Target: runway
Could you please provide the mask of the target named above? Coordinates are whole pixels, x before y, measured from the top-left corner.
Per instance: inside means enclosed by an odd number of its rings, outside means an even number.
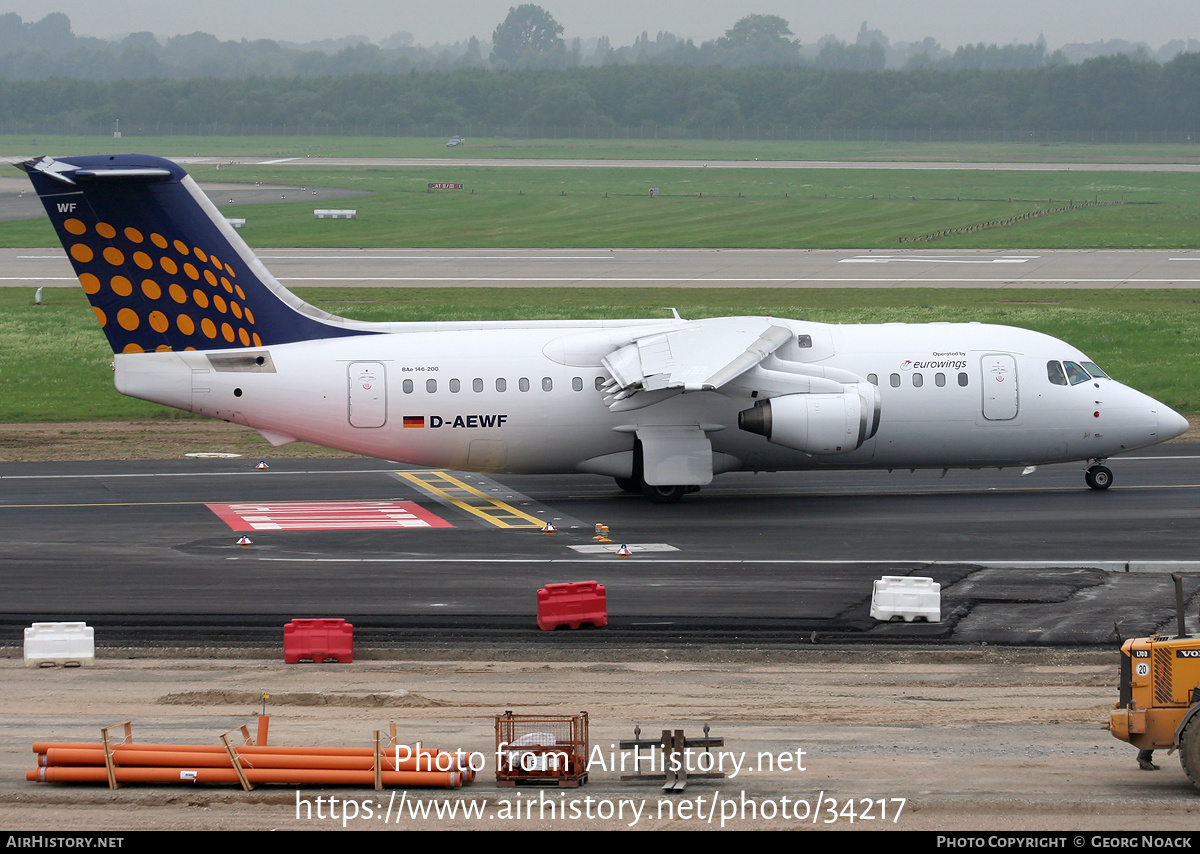
[[[1080,466],[1051,466],[1022,477],[1019,470],[928,472],[833,472],[727,475],[675,506],[652,506],[597,476],[456,476],[485,497],[559,529],[542,535],[535,525],[507,527],[437,496],[402,475],[403,467],[367,460],[277,461],[263,473],[249,459],[124,463],[0,464],[0,553],[6,569],[0,621],[13,630],[34,620],[84,619],[129,642],[180,644],[247,643],[274,637],[291,617],[340,616],[354,622],[361,642],[396,643],[458,639],[602,644],[938,640],[959,643],[1106,644],[1173,622],[1173,597],[1167,571],[1200,567],[1200,445],[1175,444],[1111,460],[1117,484],[1105,494],[1085,489]],[[536,590],[547,582],[599,580],[607,589],[611,625],[599,631],[543,634],[534,626]],[[296,507],[286,502],[322,502],[345,519],[345,502],[401,502],[448,525],[332,530],[327,515],[316,530],[271,529],[267,515]],[[886,574],[933,577],[942,587],[942,624],[875,623],[868,614],[872,580]],[[262,528],[234,530],[226,505],[249,505]],[[612,545],[593,541],[595,523],[608,524]],[[1188,575],[1188,596],[1200,591],[1200,576]],[[620,559],[612,551],[629,543],[634,556]],[[244,530],[254,543],[247,548],[234,545]]]
[[[286,287],[325,286],[356,287],[561,287],[806,288],[1056,288],[1105,289],[1200,288],[1200,250],[1036,250],[1024,252],[981,250],[909,250],[903,251],[817,250],[562,250],[264,249],[256,253]],[[58,249],[16,248],[0,249],[0,287],[75,287],[78,283],[63,252]]]

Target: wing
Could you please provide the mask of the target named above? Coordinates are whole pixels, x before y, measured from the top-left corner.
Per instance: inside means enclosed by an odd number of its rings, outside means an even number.
[[[791,339],[793,333],[789,328],[764,317],[734,317],[693,321],[671,330],[641,337],[613,351],[601,360],[612,378],[603,388],[609,408],[616,411],[641,408],[680,392],[716,391],[751,370]]]

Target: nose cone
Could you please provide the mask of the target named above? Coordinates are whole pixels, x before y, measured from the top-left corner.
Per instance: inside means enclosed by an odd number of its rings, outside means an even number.
[[[1133,389],[1115,383],[1105,391],[1106,399],[1103,406],[1097,401],[1096,415],[1091,419],[1096,428],[1095,437],[1102,440],[1096,444],[1101,445],[1107,440],[1115,445],[1115,449],[1109,452],[1114,454],[1154,445],[1176,438],[1186,432],[1190,426],[1188,420],[1163,403]],[[1103,417],[1103,424],[1094,420]]]
[[[1185,417],[1164,406],[1158,411],[1158,429],[1160,441],[1165,441],[1181,435],[1189,429],[1190,425]]]

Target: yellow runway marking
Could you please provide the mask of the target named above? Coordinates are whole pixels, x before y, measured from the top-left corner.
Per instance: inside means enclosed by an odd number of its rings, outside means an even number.
[[[462,510],[501,528],[514,529],[542,528],[545,522],[487,494],[444,471],[418,471],[414,472],[396,472],[399,476],[411,482],[419,489]]]

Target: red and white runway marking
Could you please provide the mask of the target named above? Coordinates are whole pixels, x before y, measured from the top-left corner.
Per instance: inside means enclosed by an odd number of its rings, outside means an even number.
[[[322,502],[279,502],[205,505],[236,531],[405,529],[424,528],[452,528],[452,524],[410,501],[326,501]]]

